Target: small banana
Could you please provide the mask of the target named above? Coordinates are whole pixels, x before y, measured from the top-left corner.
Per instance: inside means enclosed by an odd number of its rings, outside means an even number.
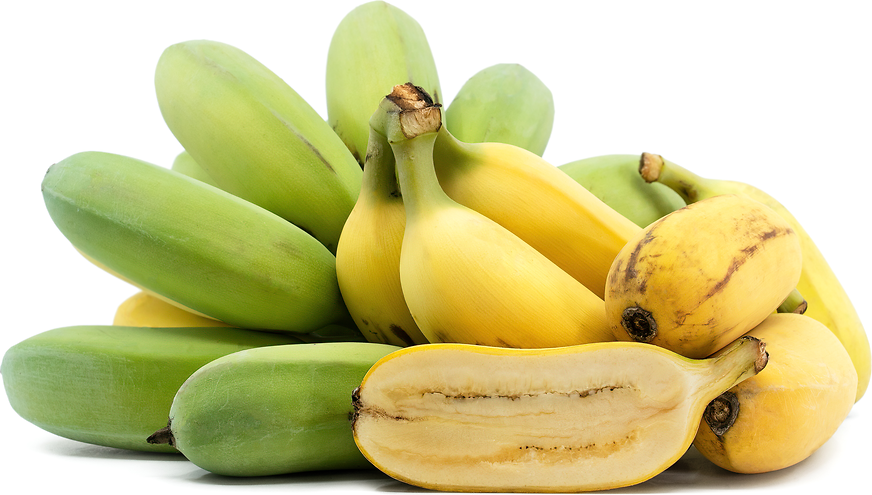
[[[42,192],[48,212],[59,229],[75,247],[103,268],[141,288],[195,311],[237,327],[306,333],[327,325],[350,320],[336,280],[335,257],[319,242],[297,227],[264,209],[228,193],[174,171],[131,158],[107,153],[83,151],[49,167],[42,183]]]
[[[425,33],[418,22],[399,8],[382,1],[372,1],[358,6],[346,15],[338,25],[331,40],[327,56],[326,87],[328,122],[339,136],[362,167],[369,138],[369,120],[386,94],[390,93],[393,85],[410,82],[424,88],[438,104],[442,99],[437,69]]]
[[[364,167],[362,191],[343,229],[336,254],[336,269],[339,286],[349,312],[368,341],[405,346],[429,342],[418,327],[407,306],[402,291],[399,272],[400,255],[405,225],[404,203],[398,189],[393,152],[385,137],[372,129]]]
[[[725,195],[707,199],[672,212],[644,229],[620,251],[609,273],[605,303],[607,316],[616,338],[655,344],[691,358],[703,358],[717,351],[754,327],[775,311],[796,286],[801,271],[801,254],[798,236],[786,221],[770,208],[756,201],[733,195]]]
[[[175,158],[170,168],[175,171],[204,182],[215,187],[219,187],[215,182],[193,158],[188,152],[183,150]]]
[[[213,473],[232,476],[260,476],[319,470],[372,468],[354,444],[350,423],[353,412],[350,396],[373,363],[400,347],[366,342],[333,343],[275,346],[234,353],[217,359],[196,370],[181,386],[172,401],[168,425],[148,437],[149,444],[173,446],[196,465]]]
[[[857,312],[848,295],[812,238],[795,217],[780,203],[762,190],[741,182],[703,178],[682,167],[657,155],[646,153],[642,155],[640,172],[643,178],[650,182],[656,181],[675,189],[688,203],[723,194],[735,194],[758,201],[770,207],[786,220],[798,235],[802,250],[802,270],[797,289],[809,306],[804,314],[824,324],[840,340],[850,356],[859,376],[856,400],[860,399],[867,390],[872,372],[872,353],[868,337]]]
[[[248,348],[301,342],[295,338],[285,335],[230,328],[152,328],[109,326],[71,326],[43,332],[18,343],[7,350],[0,366],[5,390],[11,406],[22,418],[47,431],[66,438],[96,445],[142,451],[174,452],[169,446],[149,444],[145,440],[158,424],[165,421],[174,396],[184,381],[200,367],[222,356]]]
[[[639,176],[639,155],[623,154],[613,154],[592,157],[567,163],[558,167],[562,171],[608,205],[640,227],[643,228],[669,213],[687,205],[682,198],[670,188],[662,184],[654,183],[649,184]]]
[[[819,322],[807,316],[791,314],[776,314],[769,317],[747,334],[765,341],[772,356],[766,369],[722,394],[708,405],[694,442],[698,451],[720,467],[739,473],[761,473],[785,468],[806,459],[833,435],[851,410],[856,398],[857,375],[849,356],[837,338]]]
[[[766,366],[767,356],[763,342],[747,336],[733,344],[718,358],[694,361],[655,346],[632,342],[611,342],[547,349],[512,349],[456,344],[431,344],[408,347],[388,355],[373,365],[354,394],[353,436],[362,453],[379,469],[398,480],[424,488],[451,491],[504,492],[566,492],[602,490],[638,484],[662,472],[679,459],[690,446],[707,403],[726,390],[761,371]]]
[[[279,77],[248,54],[230,45],[204,40],[178,43],[167,48],[160,57],[155,73],[155,85],[159,107],[166,124],[184,148],[220,188],[269,210],[311,234],[334,253],[342,227],[356,200],[360,189],[361,169],[339,138],[313,108]]]
[[[422,333],[431,342],[456,342],[507,347],[550,347],[613,340],[605,319],[603,301],[587,288],[514,234],[482,215],[453,201],[439,186],[433,163],[433,148],[441,122],[441,108],[432,104],[419,87],[398,84],[373,116],[373,127],[386,137],[394,154],[406,215],[399,270],[402,291],[408,307]]]
[[[497,142],[515,145],[540,156],[544,153],[552,131],[555,110],[551,90],[534,74],[520,64],[498,64],[483,69],[466,81],[444,112],[447,129],[458,139],[465,142]]]

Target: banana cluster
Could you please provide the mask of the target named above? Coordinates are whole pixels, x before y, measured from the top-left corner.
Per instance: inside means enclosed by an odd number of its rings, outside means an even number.
[[[558,167],[541,158],[551,135],[555,105],[547,84],[519,64],[497,64],[472,75],[449,104],[444,101],[435,61],[423,29],[411,16],[388,3],[376,0],[353,9],[337,25],[326,57],[326,119],[270,69],[237,47],[210,40],[184,41],[166,48],[157,64],[154,81],[160,113],[183,149],[167,167],[116,154],[90,151],[74,154],[50,166],[40,188],[55,226],[86,259],[138,289],[119,305],[112,326],[80,325],[43,332],[8,349],[0,369],[9,402],[23,418],[50,432],[75,440],[124,449],[180,453],[205,470],[229,476],[258,476],[317,470],[376,468],[406,483],[439,491],[599,491],[642,483],[673,465],[692,444],[716,465],[742,474],[778,470],[803,460],[830,438],[869,385],[871,359],[868,338],[846,293],[799,222],[771,197],[747,184],[706,179],[651,153],[588,157]]]

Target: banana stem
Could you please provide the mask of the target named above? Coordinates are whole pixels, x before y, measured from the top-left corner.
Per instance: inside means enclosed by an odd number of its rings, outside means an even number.
[[[364,164],[364,169],[362,179],[362,193],[367,193],[377,198],[396,198],[400,197],[395,169],[395,162],[393,153],[387,138],[371,126]]]
[[[707,382],[702,388],[705,394],[709,396],[708,400],[712,400],[724,391],[729,389],[748,378],[754,376],[764,369],[768,362],[769,356],[765,349],[766,345],[763,341],[751,336],[744,336],[712,357],[701,361],[704,365],[704,375]]]
[[[808,307],[808,303],[798,290],[795,287],[782,304],[777,308],[777,312],[782,313],[789,313],[804,314]]]

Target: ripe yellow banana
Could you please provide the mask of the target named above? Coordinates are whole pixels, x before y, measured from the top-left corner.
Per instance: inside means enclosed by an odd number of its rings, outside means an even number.
[[[128,157],[106,153],[84,152],[72,156],[50,167],[43,180],[42,191],[49,214],[59,229],[75,247],[102,267],[142,288],[200,313],[238,327],[303,333],[350,319],[336,281],[335,258],[322,244],[297,227],[264,209],[221,190],[171,170]]]
[[[335,342],[331,343],[284,345],[238,352],[217,359],[196,370],[179,388],[161,422],[156,423],[155,428],[167,423],[166,415],[169,411],[169,424],[148,437],[149,444],[173,446],[196,465],[213,473],[231,476],[260,476],[320,470],[372,468],[354,444],[350,423],[353,415],[351,395],[371,366],[381,358],[401,347],[365,342]]]
[[[169,446],[148,444],[146,439],[166,418],[174,396],[184,381],[200,367],[222,356],[248,348],[301,342],[291,336],[231,328],[151,328],[108,326],[72,326],[43,332],[18,343],[6,351],[0,367],[6,394],[12,407],[22,418],[47,431],[66,438],[103,446],[144,451],[174,452]]]
[[[551,90],[534,74],[520,64],[498,64],[483,69],[466,81],[444,112],[446,128],[459,140],[467,143],[497,142],[515,145],[541,156],[544,152],[551,135],[554,117],[554,104]]]
[[[154,75],[158,102],[165,122],[182,145],[220,188],[271,211],[308,232],[334,252],[343,225],[355,202],[360,189],[361,169],[337,135],[315,110],[278,76],[246,53],[230,45],[211,41],[188,41],[170,46],[161,55]]]
[[[815,243],[796,218],[782,205],[768,194],[753,186],[741,182],[703,178],[657,155],[647,153],[642,156],[640,172],[647,181],[657,181],[675,189],[688,203],[723,194],[735,194],[750,198],[767,205],[784,218],[797,233],[802,247],[802,270],[797,288],[809,305],[804,314],[824,324],[840,340],[850,356],[858,375],[858,387],[856,400],[860,399],[867,390],[872,372],[872,354],[868,337],[857,312],[843,287]]]
[[[508,347],[550,347],[613,340],[604,316],[604,305],[601,299],[520,238],[486,217],[453,201],[439,186],[433,163],[433,148],[441,122],[441,109],[430,101],[422,90],[411,85],[397,85],[373,116],[373,128],[382,132],[389,142],[395,157],[406,217],[400,262],[400,280],[406,303],[420,329],[430,342],[457,342]]]
[[[807,458],[833,435],[849,413],[855,401],[857,386],[857,375],[849,356],[837,338],[819,322],[807,316],[790,314],[776,314],[769,317],[747,334],[763,340],[772,356],[766,368],[757,375],[737,385],[708,404],[694,442],[697,449],[707,458],[722,468],[741,473],[759,473],[777,470],[793,465]]]
[[[775,311],[796,286],[801,271],[801,254],[798,236],[786,221],[770,208],[754,200],[733,195],[724,195],[707,199],[672,212],[644,229],[617,255],[608,277],[605,303],[607,317],[616,338],[656,344],[688,357],[701,358],[711,355],[754,327]]]
[[[425,34],[418,22],[399,8],[382,1],[373,1],[358,6],[345,16],[335,30],[327,53],[326,86],[328,122],[339,136],[362,167],[369,138],[369,120],[386,94],[390,93],[393,86],[409,81],[424,88],[437,103],[441,103],[441,93],[436,66]]]
[[[432,344],[405,348],[382,358],[368,371],[354,397],[353,437],[363,454],[381,471],[406,483],[435,490],[497,492],[565,492],[603,490],[636,484],[655,476],[676,462],[690,446],[707,403],[724,391],[764,369],[767,358],[763,342],[749,337],[740,339],[718,358],[694,361],[658,347],[634,342],[612,342],[538,350],[498,348],[456,344]]]
[[[336,269],[339,286],[349,312],[365,337],[369,341],[405,346],[428,342],[408,310],[402,291],[399,272],[400,255],[405,225],[404,204],[396,181],[394,155],[386,138],[372,129],[364,168],[361,194],[343,229],[336,254]]]
[[[232,326],[221,321],[188,311],[170,303],[146,291],[140,291],[129,297],[119,305],[114,316],[113,325],[120,326],[145,327],[227,327]]]

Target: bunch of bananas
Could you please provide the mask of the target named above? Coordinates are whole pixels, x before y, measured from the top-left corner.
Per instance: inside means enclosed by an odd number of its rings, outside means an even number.
[[[656,155],[608,155],[555,166],[541,158],[553,126],[554,102],[546,85],[521,65],[499,64],[474,74],[445,108],[433,55],[419,23],[393,5],[375,0],[349,12],[334,32],[326,60],[327,120],[322,117],[277,75],[239,48],[215,41],[187,41],[167,47],[156,66],[155,86],[162,117],[183,148],[169,168],[110,153],[81,152],[51,165],[41,185],[45,204],[59,231],[91,262],[142,290],[118,307],[113,325],[61,327],[26,339],[5,352],[1,370],[8,400],[21,417],[56,435],[94,444],[143,451],[178,452],[209,472],[232,476],[256,476],[317,470],[375,467],[406,483],[445,491],[591,491],[633,485],[652,478],[676,462],[692,444],[716,465],[740,473],[775,471],[805,459],[831,437],[870,383],[870,344],[850,300],[810,237],[783,206],[750,185],[702,178]]]

